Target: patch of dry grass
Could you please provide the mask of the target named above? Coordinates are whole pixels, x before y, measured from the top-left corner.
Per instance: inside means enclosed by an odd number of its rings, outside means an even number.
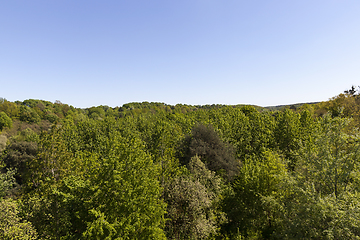
[[[7,138],[5,135],[1,134],[0,137],[0,153],[6,148]]]

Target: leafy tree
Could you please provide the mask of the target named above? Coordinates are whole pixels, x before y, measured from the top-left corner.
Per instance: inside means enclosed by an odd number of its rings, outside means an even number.
[[[301,145],[298,164],[295,170],[293,179],[282,184],[287,193],[285,198],[277,202],[282,210],[282,225],[275,231],[274,236],[280,237],[285,235],[287,239],[356,239],[360,237],[360,229],[359,225],[360,213],[358,206],[360,205],[360,196],[358,191],[359,173],[359,134],[355,131],[350,134],[346,128],[350,121],[338,117],[332,118],[328,115],[320,120],[311,137]]]
[[[15,183],[14,175],[15,171],[11,170],[4,173],[0,173],[0,238],[5,240],[16,239],[36,239],[37,235],[31,224],[20,217],[19,212],[18,206],[17,202],[9,198],[4,198],[11,194],[12,188],[14,187]]]
[[[0,173],[0,200],[8,195],[9,195],[10,191],[13,187],[15,184],[14,174],[15,172],[14,170],[10,170],[5,173]]]
[[[161,188],[158,180],[159,168],[152,161],[151,157],[145,151],[143,144],[135,134],[125,127],[121,133],[118,124],[113,120],[101,121],[83,121],[76,124],[65,121],[62,127],[54,126],[50,134],[44,133],[40,136],[38,155],[31,165],[32,178],[30,182],[29,194],[24,196],[24,202],[26,202],[28,219],[32,221],[41,237],[51,239],[110,239],[114,238],[135,239],[160,239],[164,238],[163,228],[164,222],[165,205],[160,198]]]
[[[300,131],[301,129],[299,115],[287,109],[283,112],[278,112],[276,116],[276,127],[274,131],[274,136],[277,146],[281,153],[283,153],[286,158],[289,162],[288,164],[291,170],[295,169],[296,161],[296,157],[297,153],[295,152],[299,149],[300,137]]]
[[[356,239],[360,237],[360,213],[359,209],[360,205],[360,197],[358,192],[354,193],[346,192],[337,198],[333,195],[320,195],[312,185],[300,186],[293,182],[289,182],[283,185],[289,193],[287,197],[276,203],[281,206],[278,208],[281,215],[281,224],[274,232],[272,236],[275,239]]]
[[[19,109],[17,105],[15,103],[7,101],[6,99],[2,99],[1,101],[0,99],[0,112],[5,112],[7,115],[8,116],[13,119],[17,118],[19,115]]]
[[[265,151],[262,158],[254,157],[245,160],[239,174],[235,179],[233,183],[233,187],[228,193],[223,203],[223,207],[228,216],[229,220],[224,226],[224,229],[234,237],[237,235],[248,237],[251,239],[264,238],[266,239],[270,237],[277,226],[279,221],[278,211],[270,203],[281,196],[281,191],[280,184],[287,175],[285,166],[280,158],[277,154],[270,151]]]
[[[360,127],[360,96],[357,92],[357,91],[353,85],[352,88],[332,98],[328,101],[319,103],[315,105],[316,108],[316,112],[320,112],[324,116],[328,111],[334,117],[342,116],[343,117],[351,118],[354,120],[350,123],[349,127]]]
[[[5,164],[7,169],[16,169],[16,173],[15,176],[18,183],[22,184],[25,179],[29,174],[28,169],[28,165],[35,159],[37,152],[37,144],[34,142],[28,142],[22,141],[20,142],[14,142],[7,146],[4,153],[3,160]]]
[[[6,128],[11,128],[12,126],[12,121],[10,117],[9,118],[5,112],[0,112],[0,130],[1,132],[4,128],[8,127]]]
[[[307,179],[311,179],[315,185],[315,189],[320,193],[325,194],[333,194],[337,197],[349,189],[351,185],[353,174],[358,168],[360,160],[359,150],[360,151],[359,135],[355,129],[353,133],[347,133],[346,128],[349,123],[349,120],[336,117],[337,118],[332,118],[328,115],[321,120],[319,126],[314,135],[314,140],[305,143],[301,153],[302,164],[298,171],[301,171],[305,175]]]
[[[29,172],[26,183],[26,192],[28,193],[23,195],[24,207],[29,220],[33,223],[40,237],[50,239],[60,239],[60,237],[73,237],[72,225],[69,221],[73,213],[69,209],[68,203],[72,201],[67,201],[69,196],[62,190],[67,179],[74,173],[77,166],[76,158],[72,158],[72,154],[67,150],[66,145],[62,138],[62,133],[63,129],[54,126],[50,133],[44,132],[41,134],[39,139],[36,158],[32,159],[27,165]]]
[[[263,157],[262,154],[263,153],[274,145],[274,133],[275,123],[273,117],[267,113],[261,113],[252,111],[248,114],[249,122],[250,140],[246,145],[246,153],[243,157],[245,158],[255,156],[259,157]]]
[[[52,123],[54,123],[58,121],[59,119],[60,118],[49,109],[46,109],[44,112],[44,119],[50,121]]]
[[[17,203],[13,200],[9,198],[10,199],[4,199],[0,200],[0,238],[6,240],[18,239],[21,240],[28,240],[37,239],[37,234],[33,227],[31,223],[27,221],[20,218],[19,215],[19,211]]]
[[[104,238],[145,239],[161,239],[165,238],[162,228],[164,223],[165,204],[160,200],[161,187],[157,179],[159,169],[152,162],[150,156],[145,153],[142,149],[142,143],[134,136],[126,139],[115,135],[109,143],[106,157],[94,155],[88,159],[87,166],[91,166],[92,171],[88,174],[91,184],[91,191],[93,196],[90,201],[90,213],[93,220],[88,223],[87,229],[84,233],[85,239]]]
[[[205,239],[213,235],[217,234],[217,230],[224,219],[224,215],[216,208],[216,204],[219,200],[218,196],[221,190],[221,182],[220,178],[216,177],[214,173],[208,170],[203,162],[196,156],[190,159],[190,161],[188,165],[191,175],[181,175],[168,182],[165,187],[164,194],[164,198],[168,205],[166,218],[169,218],[166,225],[166,231],[168,239]]]
[[[25,106],[21,106],[20,109],[20,120],[29,123],[39,123],[41,119],[37,112],[30,108],[31,107]]]
[[[229,179],[233,178],[238,171],[239,165],[239,161],[235,158],[235,154],[233,149],[230,145],[223,142],[218,135],[211,126],[207,127],[201,124],[199,124],[192,129],[192,135],[185,138],[184,150],[182,161],[183,164],[187,164],[191,158],[197,155],[199,156],[209,170],[214,171],[218,173],[225,172],[225,177]]]
[[[97,120],[101,120],[101,119],[105,118],[105,111],[103,107],[101,106],[97,107],[92,107],[88,109],[88,114],[89,118]]]
[[[352,95],[350,96],[355,96],[357,91],[355,86],[353,84],[352,86],[349,90],[345,90],[344,93],[347,94]]]
[[[182,131],[178,125],[171,121],[167,120],[168,114],[159,114],[156,116],[152,116],[142,117],[138,118],[136,123],[137,129],[141,134],[142,138],[146,144],[146,148],[153,158],[154,163],[160,165],[161,171],[161,182],[162,184],[170,178],[177,172],[179,163],[175,157],[176,153],[176,146],[180,141],[183,136]]]

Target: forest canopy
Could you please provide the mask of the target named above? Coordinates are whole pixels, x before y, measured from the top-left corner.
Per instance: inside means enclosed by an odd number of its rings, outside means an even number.
[[[179,104],[174,106],[162,103],[127,103],[120,107],[99,106],[83,109],[62,103],[31,99],[13,102],[0,98],[0,239],[356,239],[360,238],[360,99],[359,90],[354,86],[325,102],[279,106],[266,108],[247,105],[215,105],[195,106]]]

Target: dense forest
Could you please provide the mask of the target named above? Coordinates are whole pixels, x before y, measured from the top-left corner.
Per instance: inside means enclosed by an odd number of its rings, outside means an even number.
[[[229,106],[223,105],[192,106],[179,104],[174,106],[161,103],[129,103],[119,107],[98,106],[85,109],[76,108],[63,103],[32,99],[13,102],[0,98],[0,239],[360,239],[360,233],[360,110],[360,95],[357,88],[352,88],[324,102],[264,108],[256,106],[242,105]]]

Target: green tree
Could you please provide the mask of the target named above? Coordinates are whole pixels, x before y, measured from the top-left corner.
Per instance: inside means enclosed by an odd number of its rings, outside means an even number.
[[[19,212],[19,208],[17,202],[7,197],[10,195],[15,183],[14,175],[15,171],[11,170],[4,173],[0,173],[0,238],[5,240],[16,239],[25,239],[29,240],[32,239],[36,239],[37,235],[36,232],[32,226],[32,224],[21,218]]]
[[[360,158],[359,152],[360,150],[359,134],[355,130],[351,133],[346,132],[346,128],[349,123],[349,120],[340,118],[339,117],[333,118],[326,116],[321,120],[313,141],[305,143],[301,153],[302,163],[300,170],[305,174],[307,178],[314,182],[315,186],[315,189],[323,194],[333,194],[337,197],[342,193],[348,190],[351,185],[353,174],[358,169]]]
[[[8,195],[9,195],[10,191],[13,187],[15,185],[15,181],[14,176],[15,172],[14,170],[10,170],[4,173],[0,172],[0,200]]]
[[[54,123],[58,121],[59,119],[59,117],[55,114],[51,111],[53,110],[47,109],[44,110],[44,115],[43,119],[50,121],[52,123]]]
[[[9,118],[5,112],[0,112],[0,130],[1,132],[4,128],[8,127],[6,128],[11,128],[12,126],[12,121],[10,117]]]
[[[19,109],[17,105],[15,103],[7,101],[6,99],[1,99],[0,97],[0,112],[5,112],[9,117],[13,119],[18,118],[19,114]]]
[[[287,109],[283,112],[278,112],[276,116],[276,127],[274,131],[274,136],[277,148],[278,148],[288,161],[288,165],[291,170],[295,169],[296,162],[297,150],[301,147],[299,146],[300,140],[300,132],[301,128],[300,123],[300,119],[299,115]]]
[[[29,123],[39,123],[41,119],[37,112],[30,108],[31,107],[25,106],[21,106],[20,109],[20,120]]]
[[[164,199],[168,205],[166,217],[168,218],[166,225],[166,231],[168,239],[207,239],[208,237],[216,235],[220,225],[225,219],[224,214],[217,208],[221,189],[221,179],[215,176],[215,173],[208,170],[203,162],[196,156],[190,159],[188,166],[190,173],[189,175],[185,174],[179,176],[166,183],[164,193]]]
[[[37,144],[34,142],[29,142],[21,141],[19,142],[14,142],[7,146],[4,154],[2,158],[4,162],[7,169],[16,169],[15,177],[18,183],[22,184],[29,173],[28,170],[28,164],[35,159],[37,152]]]
[[[160,178],[162,184],[174,175],[178,169],[179,164],[177,159],[175,158],[176,152],[176,147],[183,135],[182,131],[179,126],[175,123],[167,119],[168,115],[159,113],[157,116],[143,117],[138,119],[137,125],[137,129],[140,133],[142,138],[146,144],[146,148],[153,158],[155,164],[159,164],[161,169],[161,180]]]
[[[101,120],[101,119],[105,118],[105,111],[103,107],[101,106],[97,107],[92,107],[88,109],[88,114],[89,118],[97,120]]]
[[[276,153],[269,151],[265,151],[262,158],[257,157],[249,158],[244,161],[239,174],[235,179],[232,185],[233,187],[228,193],[223,203],[224,210],[227,214],[229,219],[228,223],[224,225],[224,230],[234,237],[239,234],[250,239],[268,239],[277,227],[279,220],[279,215],[278,211],[271,202],[281,198],[282,192],[280,184],[287,175],[285,166],[281,159]]]
[[[356,239],[360,237],[360,229],[359,224],[360,214],[359,207],[360,203],[359,186],[359,152],[360,144],[358,131],[349,132],[347,128],[349,123],[348,119],[343,119],[339,117],[332,118],[328,115],[320,120],[313,133],[311,138],[301,144],[298,164],[293,174],[294,176],[292,181],[283,183],[283,187],[287,192],[286,196],[279,204],[283,210],[282,227],[277,229],[276,236],[286,236],[286,239]]]
[[[97,154],[87,158],[90,162],[85,165],[91,166],[92,172],[87,176],[91,183],[93,196],[90,202],[91,207],[90,212],[93,220],[88,223],[88,227],[83,236],[88,239],[101,238],[117,238],[121,237],[125,239],[161,239],[165,237],[162,229],[164,222],[165,205],[160,198],[161,190],[158,179],[159,169],[152,161],[149,155],[144,152],[142,142],[135,136],[128,135],[128,138],[123,138],[116,134],[109,140],[106,157]]]
[[[111,119],[101,121],[82,121],[75,124],[70,121],[65,121],[61,127],[55,126],[49,134],[43,133],[40,138],[37,158],[32,162],[31,167],[32,176],[29,180],[29,194],[23,196],[28,217],[35,226],[41,238],[56,239],[111,239],[115,238],[132,239],[164,239],[163,227],[164,221],[165,205],[160,198],[161,190],[159,180],[159,165],[154,164],[150,155],[146,153],[144,144],[134,132]]]
[[[33,227],[31,223],[27,221],[20,218],[19,215],[19,211],[17,203],[13,200],[9,198],[10,199],[4,199],[0,200],[0,238],[4,240],[11,240],[15,239],[20,240],[33,240],[37,239],[37,234]]]
[[[37,146],[37,156],[25,165],[29,168],[25,191],[28,193],[23,195],[24,207],[29,220],[33,223],[40,237],[50,239],[59,239],[65,236],[69,238],[74,236],[73,225],[69,220],[74,213],[70,211],[71,206],[68,205],[70,196],[68,192],[64,191],[68,178],[77,176],[76,171],[78,163],[71,152],[68,151],[66,144],[62,137],[64,129],[53,126],[51,133],[43,132],[40,136]]]
[[[192,135],[185,138],[184,146],[183,151],[182,163],[186,165],[190,160],[193,157],[197,155],[199,156],[209,170],[214,171],[222,175],[228,179],[231,179],[237,174],[239,166],[239,161],[235,157],[235,153],[232,146],[222,141],[219,136],[210,125],[207,127],[201,124],[197,124],[192,130]]]

